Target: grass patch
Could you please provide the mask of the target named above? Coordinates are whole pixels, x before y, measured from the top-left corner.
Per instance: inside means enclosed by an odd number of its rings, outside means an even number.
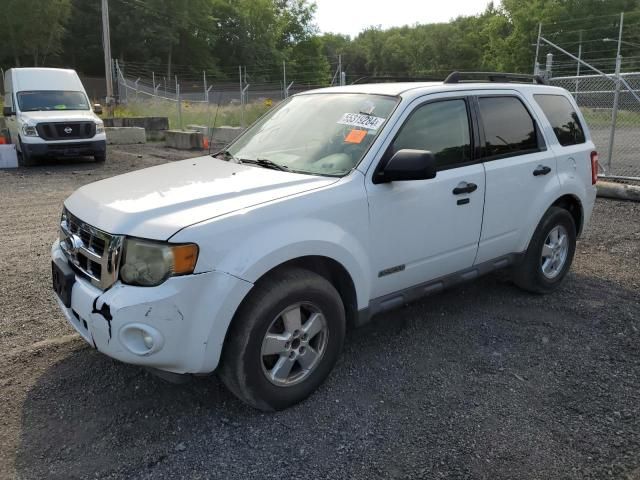
[[[182,101],[182,129],[190,125],[219,126],[241,126],[242,110],[240,106],[232,105],[218,107],[214,104],[193,103]],[[177,129],[181,127],[176,102],[161,100],[149,100],[141,102],[129,102],[125,105],[120,105],[114,109],[114,117],[130,117],[151,116],[168,117],[170,128]],[[246,104],[244,114],[244,123],[247,127],[269,110],[272,107],[265,102]]]
[[[581,111],[587,122],[590,127],[605,127],[611,125],[612,115],[612,109],[599,109],[581,108]],[[625,126],[640,127],[640,111],[623,110],[619,110],[617,114],[617,126]]]

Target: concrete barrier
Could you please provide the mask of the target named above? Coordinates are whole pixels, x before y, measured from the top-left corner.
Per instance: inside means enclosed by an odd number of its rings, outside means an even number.
[[[213,128],[212,143],[228,144],[235,140],[239,135],[243,133],[244,128],[240,127],[222,126]]]
[[[212,129],[206,126],[200,125],[188,125],[186,129],[190,130],[197,131],[208,139],[211,139],[213,144],[226,144],[230,143],[238,137],[244,130],[244,128],[227,126],[215,127]]]
[[[148,141],[160,141],[164,140],[166,131],[169,130],[169,122],[168,117],[119,117],[115,118],[107,118],[103,119],[105,127],[136,127],[145,129],[146,137]]]
[[[608,198],[626,200],[640,202],[640,186],[616,183],[604,181],[597,181],[597,195],[601,197]]]
[[[18,168],[18,159],[15,145],[0,145],[0,169],[9,168]]]
[[[204,137],[201,132],[195,131],[169,130],[165,134],[166,147],[184,150],[203,149],[203,141]]]
[[[107,144],[114,145],[141,144],[146,143],[146,134],[144,128],[134,127],[105,127],[105,131],[107,139]]]

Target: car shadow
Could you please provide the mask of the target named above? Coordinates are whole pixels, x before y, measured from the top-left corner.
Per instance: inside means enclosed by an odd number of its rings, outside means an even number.
[[[592,465],[612,461],[608,447],[621,438],[611,429],[596,428],[588,439],[584,437],[585,422],[597,422],[603,408],[624,412],[636,409],[631,384],[607,384],[612,365],[600,359],[613,351],[620,357],[632,353],[633,346],[608,334],[625,324],[613,325],[601,303],[614,299],[631,304],[638,295],[601,280],[571,273],[565,287],[551,296],[530,295],[515,288],[505,273],[497,273],[378,317],[371,324],[349,333],[344,354],[327,382],[308,400],[283,412],[267,414],[248,408],[229,393],[215,376],[195,378],[185,385],[168,384],[139,368],[116,362],[86,346],[76,350],[42,374],[27,395],[22,412],[22,431],[15,465],[20,478],[79,478],[101,476],[128,477],[145,470],[153,478],[154,469],[169,469],[189,458],[201,473],[215,467],[216,478],[258,478],[268,460],[271,475],[291,476],[287,465],[314,461],[325,479],[340,474],[367,477],[409,476],[419,468],[426,476],[455,475],[487,478],[504,471],[517,478],[562,477],[564,465],[581,466],[589,453]],[[591,452],[596,444],[600,456]]]

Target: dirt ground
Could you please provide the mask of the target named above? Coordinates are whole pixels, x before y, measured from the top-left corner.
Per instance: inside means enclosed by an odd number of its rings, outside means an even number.
[[[314,396],[294,408],[275,414],[264,414],[246,407],[229,394],[215,377],[197,378],[184,385],[169,385],[140,369],[110,360],[83,343],[65,322],[54,301],[50,285],[49,247],[55,236],[63,199],[79,186],[108,176],[190,156],[153,145],[112,149],[106,165],[77,161],[0,172],[0,265],[5,275],[0,283],[0,478],[55,478],[193,478],[246,479],[399,478],[640,479],[640,204],[603,200],[597,201],[592,224],[579,243],[574,266],[562,289],[551,296],[532,296],[514,287],[504,271],[377,318],[373,323],[349,334],[343,354],[333,374]]]

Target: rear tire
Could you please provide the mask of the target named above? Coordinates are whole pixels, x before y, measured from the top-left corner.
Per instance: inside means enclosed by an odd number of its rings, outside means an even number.
[[[24,167],[32,166],[37,164],[37,162],[33,156],[26,152],[24,145],[21,139],[19,139],[20,153],[19,151],[18,160],[19,166]]]
[[[239,399],[255,408],[265,411],[281,410],[302,401],[317,389],[330,373],[341,352],[345,333],[345,311],[340,295],[329,281],[313,272],[298,268],[291,268],[274,272],[258,282],[238,310],[229,329],[223,350],[219,374],[225,384]]]
[[[514,267],[513,271],[515,284],[521,288],[531,292],[543,294],[552,292],[559,287],[570,268],[575,253],[576,243],[576,228],[573,217],[567,210],[559,207],[551,207],[545,214],[536,229],[524,257],[523,261]]]

